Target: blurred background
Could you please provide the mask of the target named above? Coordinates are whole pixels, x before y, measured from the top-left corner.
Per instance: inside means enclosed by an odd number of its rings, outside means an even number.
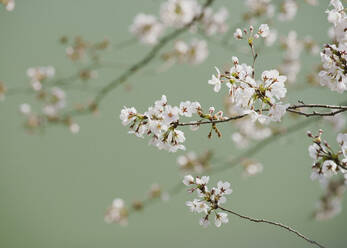
[[[134,106],[141,112],[166,93],[170,104],[178,104],[182,100],[196,100],[206,107],[213,105],[218,109],[224,108],[221,94],[216,94],[206,82],[214,72],[214,66],[222,67],[230,61],[233,55],[239,56],[241,62],[251,63],[251,57],[242,51],[222,47],[216,42],[209,42],[209,57],[203,64],[194,66],[188,65],[176,65],[164,72],[157,73],[157,68],[161,63],[159,59],[108,95],[96,116],[84,116],[76,119],[81,127],[80,134],[74,135],[61,126],[53,126],[38,134],[28,134],[23,127],[23,119],[18,110],[20,103],[33,102],[33,95],[22,94],[9,96],[0,105],[1,128],[0,133],[0,247],[50,248],[73,247],[217,247],[225,246],[238,247],[310,247],[309,244],[290,233],[268,225],[251,223],[230,215],[228,224],[219,229],[212,226],[204,230],[199,224],[199,215],[191,215],[184,202],[192,197],[183,192],[166,202],[159,202],[130,217],[128,227],[104,223],[104,213],[115,197],[123,198],[129,204],[136,199],[143,199],[153,183],[158,183],[166,190],[182,179],[175,160],[182,152],[171,154],[147,145],[147,140],[142,140],[127,134],[127,128],[122,126],[119,117],[122,106]],[[100,70],[98,78],[87,83],[83,91],[68,92],[68,104],[74,104],[92,95],[89,89],[103,85],[116,77],[145,54],[149,48],[136,42],[120,50],[116,45],[131,39],[128,28],[136,14],[140,12],[157,15],[161,1],[120,0],[114,1],[73,0],[48,1],[32,0],[16,0],[16,8],[12,13],[0,8],[0,78],[9,88],[29,85],[25,70],[33,66],[53,65],[56,69],[56,77],[67,76],[79,67],[67,59],[64,48],[58,41],[63,36],[73,37],[79,35],[90,41],[98,41],[108,37],[113,47],[106,52],[105,58],[118,64],[114,67]],[[264,172],[254,177],[244,178],[240,167],[212,176],[211,181],[226,180],[231,182],[234,192],[224,207],[255,217],[266,218],[288,224],[310,237],[330,247],[346,247],[345,227],[347,212],[344,208],[341,214],[328,221],[318,222],[310,218],[316,203],[323,191],[318,183],[310,181],[311,163],[307,150],[311,141],[304,135],[308,129],[315,132],[320,128],[326,129],[325,138],[335,145],[336,134],[331,127],[320,121],[279,140],[252,157],[264,165]],[[324,13],[328,1],[322,1],[315,7],[300,3],[296,19],[290,22],[273,24],[284,35],[294,28],[299,36],[310,35],[321,43],[328,41],[327,32],[329,26]],[[304,55],[302,63],[303,67],[296,86],[289,91],[288,99],[291,104],[303,99],[307,103],[337,104],[346,99],[346,95],[335,93],[326,88],[305,86],[306,76],[320,60],[319,56]],[[185,131],[187,151],[201,152],[213,148],[216,158],[224,159],[242,153],[230,139],[233,128],[231,124],[220,126],[224,138],[207,140],[208,127],[202,128],[197,132]],[[265,49],[258,56],[257,71],[275,68],[282,59],[274,48]],[[214,7],[226,6],[230,13],[229,24],[234,28],[245,8],[242,0],[237,1],[217,0]],[[296,122],[305,119],[301,117],[284,123]],[[190,39],[190,35],[186,34],[181,37]],[[171,42],[164,50],[172,48]]]

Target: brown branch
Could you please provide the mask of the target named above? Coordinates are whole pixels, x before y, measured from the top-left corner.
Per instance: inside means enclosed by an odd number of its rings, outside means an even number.
[[[308,238],[299,232],[288,226],[280,223],[278,222],[271,221],[264,219],[258,219],[243,215],[238,213],[231,210],[226,209],[222,207],[218,206],[218,208],[226,212],[230,213],[239,217],[243,219],[249,220],[249,221],[257,223],[266,223],[272,225],[277,226],[281,228],[285,229],[295,234],[299,237],[314,245],[315,245],[321,248],[325,248],[326,247],[322,245],[315,241]]]
[[[300,105],[292,105],[287,108],[287,111],[295,114],[302,115],[307,117],[320,116],[320,117],[327,116],[333,116],[343,112],[347,112],[347,106],[330,105],[314,104],[304,104]],[[186,123],[182,123],[178,122],[172,123],[172,126],[176,127],[179,126],[190,126],[208,124],[215,124],[227,122],[243,118],[249,115],[247,114],[242,114],[244,115],[240,115],[226,118],[227,119],[217,120],[210,120],[206,121],[200,120],[193,122]],[[295,109],[299,109],[301,108],[322,108],[326,109],[335,110],[335,111],[327,112],[321,113],[323,112],[318,112],[314,111],[311,113],[306,113]],[[264,110],[262,111],[268,111],[268,109]],[[259,113],[259,110],[255,111]]]
[[[293,105],[287,108],[289,109],[306,108],[318,108],[335,109],[345,109],[346,111],[347,107],[347,106],[331,105],[315,104],[303,104],[299,105]]]
[[[174,123],[174,126],[186,126],[193,125],[210,124],[215,124],[219,123],[228,122],[234,120],[240,119],[248,115],[249,114],[245,114],[237,116],[226,118],[228,119],[220,120],[203,121],[202,120],[194,122],[186,123],[178,123],[180,122]]]

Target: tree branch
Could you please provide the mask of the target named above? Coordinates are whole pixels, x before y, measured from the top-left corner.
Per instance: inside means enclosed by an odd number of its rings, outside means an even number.
[[[188,30],[192,26],[203,18],[204,14],[204,10],[211,5],[216,0],[206,0],[203,6],[201,13],[193,18],[193,20],[185,25],[181,28],[177,29],[163,37],[141,60],[131,66],[122,74],[117,78],[109,83],[99,91],[92,102],[92,108],[89,108],[83,111],[79,111],[73,110],[66,113],[66,116],[86,114],[93,111],[97,107],[107,94],[115,88],[123,83],[129,78],[137,73],[141,69],[145,67],[148,63],[152,61],[164,46],[169,42]]]
[[[343,112],[347,112],[347,106],[328,105],[316,104],[302,104],[300,105],[292,105],[287,108],[287,112],[290,112],[295,114],[302,115],[307,117],[318,116],[322,117],[325,116],[333,116]],[[244,115],[240,115],[226,118],[227,119],[220,120],[216,120],[212,119],[208,121],[199,120],[194,122],[184,123],[176,122],[172,124],[174,127],[181,126],[191,126],[209,124],[214,124],[227,122],[243,118],[249,115],[250,114],[242,114]],[[308,113],[297,110],[295,109],[299,109],[302,108],[320,108],[334,110],[336,111],[324,112],[325,113],[313,111],[312,113]],[[259,113],[259,110],[255,111]],[[265,111],[269,111],[267,110],[262,110]]]
[[[322,245],[315,241],[308,238],[299,232],[288,226],[280,223],[278,222],[271,221],[264,219],[258,219],[243,215],[238,213],[231,210],[226,209],[222,207],[218,206],[218,208],[226,212],[230,213],[239,217],[243,219],[249,220],[249,221],[257,223],[266,223],[272,225],[277,226],[281,228],[285,229],[295,234],[299,237],[314,245],[315,245],[321,248],[325,248],[326,247]]]

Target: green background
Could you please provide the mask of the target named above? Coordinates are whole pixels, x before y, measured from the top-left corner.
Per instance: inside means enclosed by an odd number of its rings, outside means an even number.
[[[121,125],[119,118],[120,109],[124,106],[135,106],[140,112],[165,93],[171,104],[177,104],[182,100],[199,100],[205,108],[213,104],[218,109],[222,108],[221,94],[215,94],[207,83],[216,65],[221,67],[229,62],[233,54],[239,56],[241,61],[250,63],[250,56],[236,49],[226,50],[213,42],[209,42],[210,55],[206,62],[199,66],[178,65],[162,73],[155,73],[160,61],[156,61],[126,83],[132,87],[130,92],[123,85],[110,94],[102,104],[98,116],[86,116],[76,119],[82,128],[78,135],[73,135],[65,128],[57,126],[48,128],[44,134],[32,135],[26,133],[22,125],[23,119],[18,112],[18,105],[23,102],[34,103],[33,95],[10,95],[0,106],[1,129],[0,136],[0,247],[8,248],[17,247],[33,248],[42,247],[58,248],[67,247],[259,247],[312,247],[307,243],[289,232],[267,225],[250,223],[230,215],[230,223],[218,229],[213,226],[203,230],[198,224],[199,216],[191,214],[183,203],[192,197],[184,192],[165,203],[158,203],[130,217],[128,227],[104,224],[103,215],[113,198],[120,197],[129,203],[135,199],[142,199],[153,182],[168,188],[182,178],[177,169],[176,157],[183,152],[172,154],[147,146],[147,140],[142,140],[127,134],[127,129]],[[157,14],[161,1],[139,0],[96,1],[90,0],[37,0],[25,1],[16,0],[16,7],[13,13],[0,9],[0,77],[9,88],[29,85],[25,72],[28,67],[42,65],[55,65],[58,78],[75,72],[76,66],[65,58],[63,47],[58,43],[59,37],[80,35],[93,42],[107,37],[115,44],[131,38],[128,27],[138,12]],[[264,163],[264,172],[255,177],[244,179],[240,167],[214,176],[211,180],[214,184],[218,179],[231,181],[234,192],[225,206],[250,216],[267,218],[285,223],[330,247],[347,247],[346,225],[347,210],[328,222],[316,222],[309,217],[322,191],[318,183],[309,179],[311,162],[306,149],[311,141],[305,136],[306,128],[288,137],[280,139],[252,158]],[[296,29],[300,37],[309,34],[321,43],[327,41],[328,24],[324,12],[328,1],[321,1],[319,7],[311,7],[301,2],[297,20],[287,23],[274,23],[281,33],[285,34],[292,29]],[[218,159],[237,155],[241,152],[231,143],[232,124],[221,127],[223,139],[207,139],[208,128],[202,128],[197,132],[186,131],[188,150],[201,152],[208,148],[214,149]],[[107,52],[106,59],[120,64],[116,68],[99,71],[99,79],[89,82],[92,87],[97,87],[116,77],[130,64],[136,61],[146,53],[148,46],[136,44],[119,51],[115,48]],[[289,91],[288,100],[293,103],[303,98],[307,103],[326,103],[337,104],[347,96],[335,93],[326,88],[304,88]],[[258,71],[273,68],[281,61],[281,54],[275,49],[265,49],[260,55],[257,65]],[[227,6],[231,14],[231,26],[235,25],[244,9],[242,1],[220,1],[215,6]],[[319,60],[319,56],[303,56],[303,70],[298,80],[298,84],[305,82],[305,76]],[[308,127],[314,132],[319,128],[326,128],[326,138],[334,145],[336,135],[329,127],[320,122]],[[88,98],[88,91],[80,92],[69,93],[68,102],[72,104]],[[185,35],[188,40],[193,36]]]

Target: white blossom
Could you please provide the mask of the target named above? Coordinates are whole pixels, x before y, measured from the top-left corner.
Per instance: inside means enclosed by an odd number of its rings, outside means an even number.
[[[203,62],[208,56],[208,48],[207,43],[205,40],[201,40],[194,39],[191,43],[187,52],[186,57],[188,63],[193,64],[199,64]]]
[[[221,84],[220,75],[221,77],[220,71],[216,66],[215,68],[217,72],[217,76],[213,75],[212,74],[212,79],[208,81],[208,85],[209,84],[214,86],[214,90],[215,92],[219,92],[221,88]]]
[[[321,53],[321,58],[323,65],[324,70],[319,72],[320,85],[329,87],[332,91],[336,91],[342,93],[347,90],[347,80],[345,70],[347,67],[346,59],[347,61],[347,52],[346,48],[342,44],[338,47],[335,45],[326,45],[326,46]]]
[[[270,30],[268,25],[266,24],[261,24],[258,30],[258,33],[261,37],[265,38],[270,34]]]
[[[174,45],[174,50],[165,54],[164,54],[163,58],[171,64],[176,63],[174,62],[182,63],[195,64],[199,64],[203,62],[208,56],[208,48],[207,43],[205,40],[201,40],[193,39],[189,44],[181,40],[176,41]]]
[[[266,46],[270,47],[271,46],[276,42],[278,34],[277,30],[273,29],[272,28],[269,32],[269,34],[265,37],[264,41]]]
[[[347,133],[339,133],[337,136],[337,142],[340,146],[341,150],[345,157],[347,157]]]
[[[334,27],[331,29],[335,39],[336,39],[336,44],[326,44],[323,49],[321,53],[321,58],[323,69],[319,73],[320,85],[329,87],[332,91],[336,91],[342,93],[347,90],[347,84],[346,73],[345,71],[347,67],[346,58],[347,60],[347,49],[346,51],[347,43],[347,17],[345,13],[344,7],[339,0],[331,0],[330,3],[334,8],[325,12],[328,13],[328,21],[334,24]]]
[[[112,202],[112,206],[108,209],[104,219],[106,223],[118,223],[122,225],[127,225],[128,223],[128,212],[126,208],[123,200],[119,198],[117,198]]]
[[[209,176],[202,176],[201,178],[199,177],[196,178],[196,184],[199,185],[204,185],[208,184],[209,180]]]
[[[229,14],[227,9],[224,7],[222,7],[216,12],[214,14],[212,8],[206,8],[204,14],[202,21],[203,28],[206,34],[206,35],[211,36],[216,34],[220,34],[224,33],[228,30],[228,26],[226,22],[228,18]]]
[[[13,11],[15,7],[15,0],[1,0],[0,3],[2,3],[5,7],[7,11]]]
[[[179,108],[175,106],[167,105],[166,107],[165,105],[164,114],[163,116],[164,122],[167,126],[168,125],[173,122],[176,122],[179,118],[180,110]]]
[[[217,186],[218,193],[224,195],[228,195],[232,193],[232,189],[230,188],[231,186],[229,182],[226,182],[218,181]]]
[[[25,115],[27,115],[31,113],[31,106],[29,104],[25,103],[24,103],[20,105],[20,112]]]
[[[244,175],[247,176],[253,176],[257,174],[262,172],[263,170],[263,165],[261,163],[252,161],[245,164],[244,165]]]
[[[323,162],[322,167],[322,172],[325,177],[330,177],[337,174],[336,170],[337,168],[337,166],[335,162],[331,160],[327,160]]]
[[[227,81],[226,85],[229,89],[230,103],[241,109],[243,114],[250,114],[251,119],[254,121],[258,120],[260,122],[264,124],[273,121],[280,121],[282,117],[286,112],[286,110],[289,105],[277,101],[285,97],[287,90],[284,84],[288,77],[279,74],[278,70],[267,70],[262,73],[260,81],[256,81],[253,77],[253,68],[245,64],[239,64],[237,56],[232,58],[234,66],[231,67],[230,72],[221,75],[218,69],[218,79],[214,74],[209,82],[209,84],[215,85],[215,91],[219,91],[221,82]],[[268,116],[261,112],[264,105],[268,105],[270,109]],[[261,104],[261,109],[257,111],[255,110],[255,106],[259,101]]]
[[[199,224],[205,228],[207,228],[210,223],[208,219],[208,215],[206,215],[206,217],[201,218],[199,223],[201,223]]]
[[[198,4],[196,0],[168,0],[168,1],[162,4],[160,10],[160,14],[162,22],[168,26],[181,27],[191,22],[195,16],[199,13],[200,13],[201,9],[200,5]]]
[[[143,114],[137,112],[135,108],[131,107],[132,108],[124,107],[121,111],[120,118],[124,126],[130,125],[130,129],[129,133],[141,138],[147,136],[151,137],[149,144],[154,146],[161,150],[163,149],[171,152],[175,152],[179,150],[185,150],[185,146],[183,144],[185,141],[185,135],[183,131],[177,129],[177,125],[179,122],[180,117],[191,117],[195,114],[200,113],[201,109],[200,103],[188,101],[181,102],[179,107],[177,106],[172,106],[167,103],[167,99],[165,95],[163,95],[160,100],[155,101],[154,105],[149,107],[147,111]]]
[[[142,12],[135,17],[134,22],[130,27],[130,32],[134,34],[141,42],[152,45],[157,43],[160,36],[163,30],[163,25],[159,22],[155,16],[143,14]]]
[[[345,174],[347,171],[345,166],[347,165],[347,134],[343,133],[339,133],[336,140],[339,145],[339,149],[336,153],[326,141],[322,141],[321,136],[323,132],[321,129],[317,136],[313,136],[310,131],[307,135],[313,139],[313,144],[309,146],[309,155],[314,161],[312,169],[311,179],[313,180],[317,179],[321,181],[321,183],[326,183],[327,179],[339,173]]]
[[[55,70],[54,67],[50,66],[45,66],[47,67],[41,66],[43,67],[36,67],[28,68],[27,71],[27,76],[30,78],[32,87],[36,91],[38,91],[42,89],[42,84],[44,80],[52,78],[55,74]]]
[[[281,121],[282,118],[285,114],[287,109],[290,105],[291,104],[286,104],[276,103],[270,108],[269,115],[273,121],[277,122]]]
[[[210,190],[208,190],[207,185],[210,177],[205,176],[196,178],[194,184],[194,179],[190,175],[185,177],[188,180],[184,180],[183,183],[190,188],[187,192],[192,192],[197,191],[199,199],[195,199],[192,201],[187,201],[186,204],[189,208],[191,212],[202,213],[205,215],[200,219],[200,225],[206,228],[209,224],[209,218],[214,212],[215,218],[215,226],[220,227],[222,223],[228,223],[228,218],[226,213],[216,211],[220,208],[220,205],[225,203],[226,199],[225,195],[228,195],[232,193],[229,182],[225,182],[219,181],[217,184],[217,188],[213,188]]]
[[[331,10],[326,10],[326,12],[328,15],[328,21],[332,23],[333,23],[336,27],[338,23],[342,21],[342,20],[345,16],[344,9],[344,7],[340,0],[331,0],[329,4],[333,6],[333,9]]]
[[[314,159],[314,161],[317,161],[318,159],[319,152],[321,149],[316,143],[312,143],[314,144],[310,145],[308,149],[310,157]]]
[[[323,119],[332,125],[334,131],[339,132],[345,128],[346,124],[346,120],[343,114],[336,114],[338,115],[330,116],[325,116]]]
[[[222,223],[228,223],[228,221],[229,221],[226,213],[222,213],[223,212],[219,213],[216,213],[215,218],[215,223],[216,227],[220,227]]]
[[[251,15],[255,17],[260,16],[265,16],[270,18],[273,17],[275,11],[275,7],[274,6],[271,2],[271,0],[244,0],[245,4]]]
[[[279,12],[278,19],[281,21],[285,21],[292,20],[295,16],[297,12],[298,6],[295,0],[285,0],[282,4],[280,10],[280,14]]]
[[[243,37],[243,33],[241,29],[239,28],[237,28],[233,35],[234,35],[234,38],[238,39],[242,39]]]
[[[285,52],[284,53],[284,57],[283,62],[279,67],[280,72],[288,76],[288,83],[295,83],[296,81],[297,76],[300,71],[301,67],[300,56],[302,52],[303,48],[303,44],[297,37],[297,33],[294,31],[290,31],[287,37],[281,37],[280,41],[281,45]]]
[[[76,123],[71,123],[69,126],[69,128],[72,134],[73,133],[74,134],[79,133],[80,130],[80,126]]]
[[[198,199],[194,199],[193,201],[188,201],[186,202],[186,206],[187,206],[189,207],[191,212],[199,212],[197,211],[199,202]]]
[[[186,186],[191,186],[189,185],[194,184],[195,180],[191,175],[187,175],[186,177],[185,175],[183,182]]]
[[[120,119],[122,120],[122,124],[125,126],[127,125],[136,119],[136,116],[137,112],[135,108],[134,107],[128,108],[124,106],[125,107],[121,110]]]

